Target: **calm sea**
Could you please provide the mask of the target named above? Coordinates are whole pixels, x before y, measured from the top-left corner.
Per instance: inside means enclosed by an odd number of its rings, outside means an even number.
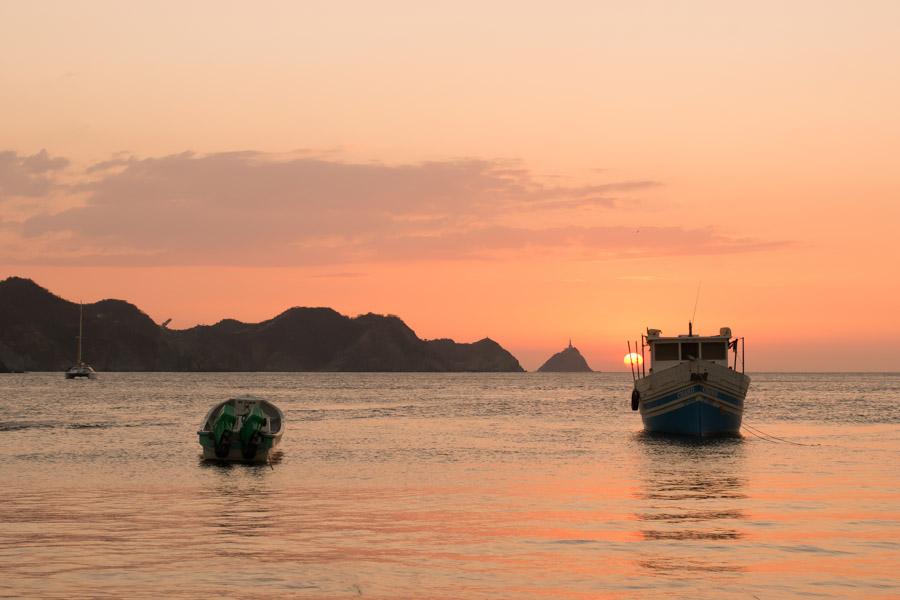
[[[97,381],[67,381],[54,374],[0,375],[0,595],[9,597],[368,598],[899,598],[900,582],[900,374],[758,374],[753,377],[744,421],[786,441],[765,441],[755,436],[703,443],[646,437],[638,415],[630,411],[630,374],[101,374]],[[210,405],[240,392],[262,395],[283,407],[288,422],[280,459],[271,466],[220,466],[200,462],[196,428]]]

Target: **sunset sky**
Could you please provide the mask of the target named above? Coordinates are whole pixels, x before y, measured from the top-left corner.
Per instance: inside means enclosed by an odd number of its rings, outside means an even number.
[[[900,53],[900,2],[396,2],[0,2],[0,277],[24,276],[73,301],[124,298],[177,329],[230,317],[259,322],[291,306],[329,306],[348,315],[370,312],[397,314],[422,338],[496,339],[531,370],[572,340],[595,370],[621,370],[626,341],[651,326],[670,334],[685,333],[700,289],[695,324],[705,334],[726,325],[747,339],[748,370],[900,370]]]

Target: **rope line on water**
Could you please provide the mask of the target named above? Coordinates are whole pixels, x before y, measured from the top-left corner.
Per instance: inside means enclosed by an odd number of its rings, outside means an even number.
[[[805,444],[782,438],[769,434],[744,422],[741,427],[745,429],[750,433],[761,439],[775,443],[780,442],[794,445],[811,447],[814,446],[818,446],[821,444]]]
[[[758,434],[754,432],[745,426],[742,425],[742,427],[746,432],[751,434],[759,439],[772,443],[777,443],[775,440],[769,439]]]

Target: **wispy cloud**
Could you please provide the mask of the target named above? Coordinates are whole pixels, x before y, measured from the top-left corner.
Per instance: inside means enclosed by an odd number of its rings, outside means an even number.
[[[53,178],[54,172],[59,171],[68,166],[69,162],[65,157],[51,157],[45,149],[32,155],[21,155],[13,151],[0,151],[0,203],[16,196],[36,197],[46,195],[54,185]]]
[[[619,198],[643,193],[661,184],[649,179],[566,186],[544,184],[520,165],[508,162],[467,159],[396,165],[348,162],[308,155],[276,156],[251,151],[200,155],[188,153],[145,159],[121,156],[89,166],[69,188],[82,201],[64,210],[39,212],[6,229],[5,236],[19,236],[18,253],[11,252],[17,241],[0,242],[0,258],[5,262],[37,262],[53,264],[179,265],[198,264],[259,265],[316,265],[448,259],[481,259],[528,252],[563,252],[575,257],[633,256],[746,252],[772,247],[772,242],[730,237],[708,229],[687,230],[676,227],[642,228],[638,236],[632,228],[605,226],[583,220],[584,211],[615,208]],[[17,172],[45,178],[24,183],[10,175],[17,188],[38,196],[52,187],[46,173],[67,167],[68,161],[42,153],[29,157],[10,156]],[[543,211],[554,216],[552,223],[533,214]],[[530,213],[526,221],[514,217]]]

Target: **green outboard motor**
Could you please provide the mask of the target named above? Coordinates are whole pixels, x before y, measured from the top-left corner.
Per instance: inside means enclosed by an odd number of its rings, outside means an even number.
[[[217,416],[212,427],[212,433],[215,451],[215,455],[219,458],[223,458],[227,457],[230,451],[232,431],[236,420],[234,408],[231,404],[225,404]]]
[[[254,405],[250,412],[244,419],[240,432],[240,436],[242,447],[242,454],[245,460],[252,460],[255,456],[262,437],[260,431],[265,422],[265,416],[259,405]]]

